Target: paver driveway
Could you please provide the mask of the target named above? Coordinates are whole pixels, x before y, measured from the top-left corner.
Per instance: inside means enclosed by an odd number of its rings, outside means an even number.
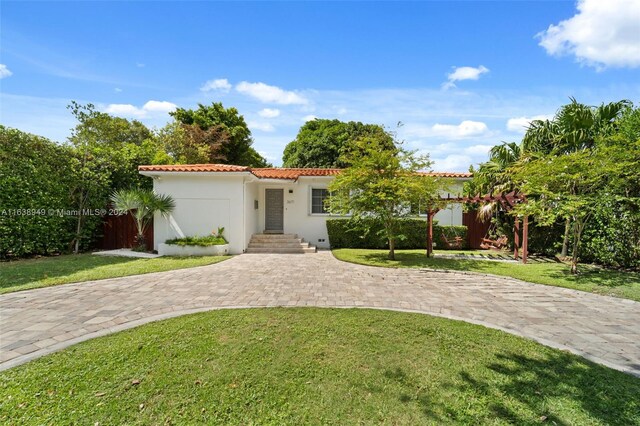
[[[437,272],[413,269],[390,269],[355,265],[338,261],[328,251],[312,255],[242,255],[218,264],[196,268],[59,286],[0,295],[0,369],[5,369],[81,341],[158,319],[214,308],[234,307],[298,306],[367,307],[414,311],[464,320],[497,328],[556,347],[567,349],[600,363],[640,376],[640,303],[565,289],[526,283],[511,279],[467,274]]]

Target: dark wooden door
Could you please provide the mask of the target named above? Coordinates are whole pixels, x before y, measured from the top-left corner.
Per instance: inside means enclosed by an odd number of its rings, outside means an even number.
[[[274,233],[283,232],[284,200],[283,189],[265,189],[265,232],[270,232]]]

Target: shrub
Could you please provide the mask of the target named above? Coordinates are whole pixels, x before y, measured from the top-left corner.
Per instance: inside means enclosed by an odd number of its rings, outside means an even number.
[[[379,234],[383,227],[379,220],[373,219],[365,219],[358,222],[351,219],[328,219],[326,222],[329,239],[332,248],[355,248],[378,249],[388,249],[388,244],[385,238]],[[396,243],[396,249],[426,249],[427,231],[427,220],[413,218],[401,220],[400,233],[405,235],[405,239],[399,239]],[[467,234],[467,226],[441,226],[434,223],[433,232],[434,247],[443,248],[441,237],[443,233],[449,240],[460,236],[463,240],[463,249],[467,244],[466,238]]]
[[[68,250],[74,235],[74,225],[76,218],[67,214],[71,205],[70,192],[74,178],[73,161],[73,154],[68,147],[61,146],[47,139],[6,127],[0,125],[0,258],[56,253]]]
[[[625,268],[640,268],[640,213],[637,209],[611,199],[603,198],[598,204],[593,218],[584,231],[581,254],[581,260],[601,264],[608,267]]]
[[[185,246],[189,245],[194,246],[206,246],[223,245],[228,243],[223,237],[212,235],[208,236],[200,237],[196,236],[180,238],[166,240],[164,243],[172,245]]]

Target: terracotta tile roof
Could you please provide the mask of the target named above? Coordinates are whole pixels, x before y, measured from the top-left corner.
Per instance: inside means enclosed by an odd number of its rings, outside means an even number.
[[[261,179],[277,179],[296,180],[301,177],[311,177],[334,176],[340,173],[342,169],[318,168],[250,168],[245,166],[241,166],[222,164],[193,164],[191,165],[145,165],[139,166],[139,171],[156,172],[249,172]],[[426,172],[421,174],[430,176],[456,178],[470,178],[472,173],[448,172]]]
[[[138,171],[174,172],[237,172],[250,171],[248,167],[244,166],[221,164],[186,164],[182,165],[142,165],[138,167]]]
[[[250,170],[257,178],[282,179],[287,179],[296,180],[300,177],[307,176],[311,177],[316,176],[333,176],[339,174],[341,170],[337,169],[311,168],[255,168]]]
[[[420,173],[429,176],[439,177],[454,178],[470,178],[472,177],[472,173],[468,172],[428,172],[424,173]]]

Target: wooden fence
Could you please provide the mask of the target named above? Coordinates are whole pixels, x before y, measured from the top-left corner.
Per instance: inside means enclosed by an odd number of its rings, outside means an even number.
[[[477,210],[466,212],[464,212],[462,222],[464,226],[467,226],[467,243],[469,248],[475,249],[479,249],[483,238],[487,238],[487,234],[490,226],[490,222],[481,222],[477,216]]]
[[[105,216],[103,224],[103,237],[97,241],[97,248],[107,250],[123,248],[131,248],[134,244],[137,233],[137,229],[133,217],[129,213],[125,215],[115,216]],[[145,237],[147,244],[147,250],[153,250],[153,223],[151,223],[145,233]]]

